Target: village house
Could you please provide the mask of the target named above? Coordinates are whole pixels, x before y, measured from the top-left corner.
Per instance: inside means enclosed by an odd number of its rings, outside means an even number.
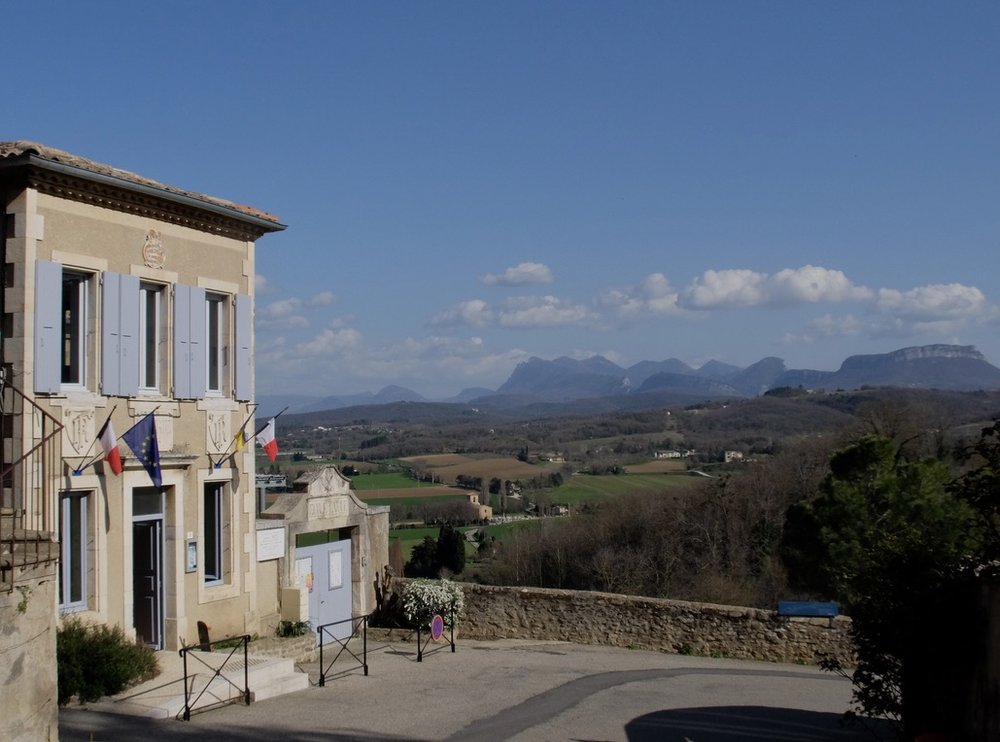
[[[3,479],[0,493],[0,614],[5,626],[24,626],[74,613],[87,622],[122,626],[127,635],[155,648],[173,650],[196,641],[201,621],[218,637],[269,630],[285,611],[309,619],[306,579],[297,547],[345,541],[335,560],[345,571],[326,582],[347,585],[346,614],[371,609],[368,569],[380,570],[385,558],[369,559],[370,548],[387,553],[382,537],[384,513],[360,509],[338,479],[327,476],[309,492],[316,501],[295,524],[296,538],[259,520],[253,446],[240,447],[237,432],[253,433],[255,240],[285,228],[276,217],[253,208],[177,188],[39,144],[19,141],[0,143],[0,190],[5,216],[0,220],[2,344],[0,348]],[[14,653],[27,652],[26,661],[54,677],[54,631],[37,643],[8,633],[0,655],[14,665]],[[322,537],[309,539],[311,513],[317,514]],[[367,526],[374,518],[377,543],[372,548]],[[23,698],[29,711],[42,701]],[[321,489],[336,479],[336,492]]]

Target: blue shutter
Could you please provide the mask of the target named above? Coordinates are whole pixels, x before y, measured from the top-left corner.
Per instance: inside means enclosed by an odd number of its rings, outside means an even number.
[[[174,288],[173,358],[174,398],[192,398],[190,379],[190,355],[189,351],[190,337],[190,297],[191,287],[178,283]]]
[[[120,334],[119,338],[120,348],[120,374],[121,394],[125,396],[134,396],[138,394],[140,370],[139,324],[142,319],[140,309],[140,282],[138,276],[122,275],[120,282],[119,306],[120,314]]]
[[[61,344],[62,286],[62,264],[38,260],[35,267],[35,301],[34,376],[34,392],[39,393],[59,392],[61,385]]]
[[[207,361],[205,349],[206,325],[205,289],[180,284],[176,284],[174,295],[174,397],[188,399],[205,397],[207,382]]]
[[[207,319],[206,292],[204,288],[190,287],[190,340],[189,345],[190,359],[189,363],[190,375],[190,390],[193,398],[205,398],[207,389],[207,353],[206,349],[207,331]]]
[[[102,279],[101,327],[102,352],[101,356],[102,384],[101,388],[104,395],[122,395],[119,355],[120,318],[119,305],[120,281],[123,275],[111,272],[104,272]]]
[[[238,293],[235,297],[235,379],[234,383],[235,397],[238,401],[250,401],[253,397],[253,364],[251,352],[252,328],[251,300],[250,296]]]
[[[138,277],[110,272],[104,272],[103,277],[102,310],[102,393],[111,396],[135,396],[138,392],[140,374],[139,363],[139,326],[140,318],[139,295],[140,283]]]

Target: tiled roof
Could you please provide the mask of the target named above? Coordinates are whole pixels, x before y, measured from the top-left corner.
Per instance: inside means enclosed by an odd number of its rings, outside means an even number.
[[[27,155],[34,155],[42,159],[151,188],[197,200],[219,207],[233,210],[254,218],[272,222],[279,229],[283,227],[276,216],[253,207],[206,195],[181,189],[161,183],[129,171],[123,170],[34,142],[21,140],[15,141],[0,142],[0,160]]]

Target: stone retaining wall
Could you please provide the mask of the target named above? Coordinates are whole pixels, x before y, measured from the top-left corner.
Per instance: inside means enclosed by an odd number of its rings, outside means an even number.
[[[820,655],[834,656],[849,666],[853,661],[853,646],[849,634],[850,618],[784,618],[769,610],[581,591],[462,584],[467,614],[460,624],[462,638],[487,640],[507,638],[553,640],[657,650],[674,653],[814,664]]]

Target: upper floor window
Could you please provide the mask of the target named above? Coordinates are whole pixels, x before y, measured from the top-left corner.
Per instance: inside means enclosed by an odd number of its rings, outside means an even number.
[[[62,335],[61,354],[61,384],[73,386],[83,386],[86,381],[88,302],[88,289],[89,275],[70,271],[62,271],[62,296],[61,331]]]
[[[93,326],[94,274],[66,268],[58,263],[38,260],[35,267],[34,324],[34,388],[36,392],[49,393],[86,388],[92,383],[89,356],[92,349]]]
[[[221,394],[225,391],[228,347],[228,319],[226,311],[228,304],[228,298],[222,295],[207,293],[206,298],[206,354],[207,368],[206,389],[208,393]]]
[[[142,392],[159,392],[161,387],[160,383],[161,373],[162,305],[164,292],[161,285],[142,283],[139,290],[139,387]]]

